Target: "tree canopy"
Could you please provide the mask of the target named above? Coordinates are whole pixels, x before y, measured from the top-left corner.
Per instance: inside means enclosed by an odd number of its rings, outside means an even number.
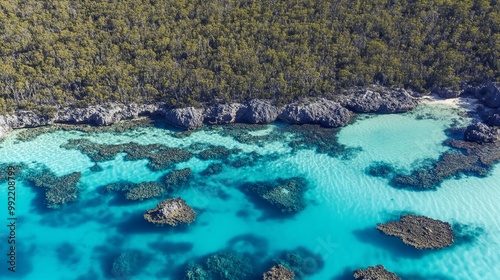
[[[0,6],[0,108],[29,108],[35,105],[86,105],[112,101],[127,102],[142,102],[163,101],[175,106],[194,105],[203,102],[270,98],[283,102],[303,96],[327,96],[346,88],[377,83],[382,85],[424,90],[437,86],[456,87],[462,82],[500,81],[500,2],[496,0],[431,0],[409,1],[379,0],[211,0],[2,0]]]

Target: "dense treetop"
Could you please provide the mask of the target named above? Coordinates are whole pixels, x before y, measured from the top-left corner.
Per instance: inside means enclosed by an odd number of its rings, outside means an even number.
[[[423,90],[438,86],[456,87],[461,82],[500,81],[500,2],[496,0],[421,0],[417,1],[371,0],[249,0],[245,1],[223,0],[1,0],[0,8],[0,108],[31,108],[35,105],[73,104],[84,105],[110,101],[131,102],[163,101],[178,106],[216,100],[243,100],[251,98],[272,98],[282,103],[303,96],[329,96],[340,89],[377,83],[387,86],[395,86]]]

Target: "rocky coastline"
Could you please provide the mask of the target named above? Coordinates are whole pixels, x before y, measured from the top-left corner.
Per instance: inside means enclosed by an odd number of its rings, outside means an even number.
[[[113,103],[82,108],[70,107],[56,108],[55,113],[43,116],[30,111],[20,110],[11,115],[0,115],[0,139],[5,138],[13,129],[45,126],[53,124],[88,124],[98,126],[108,126],[123,120],[134,119],[141,116],[149,116],[155,118],[162,118],[168,123],[176,127],[187,130],[197,129],[205,125],[217,125],[234,123],[251,124],[266,124],[277,121],[293,124],[318,124],[324,127],[332,128],[345,126],[356,113],[372,113],[385,114],[406,112],[415,109],[423,95],[402,89],[391,89],[375,86],[364,88],[352,89],[338,95],[334,101],[323,98],[308,98],[282,106],[275,105],[271,100],[254,99],[244,103],[231,103],[212,105],[205,105],[200,108],[191,107],[181,108],[168,108],[164,103],[140,104],[126,104]],[[481,104],[477,109],[477,113],[485,124],[489,126],[500,126],[500,83],[490,83],[477,87],[466,87],[460,91],[444,88],[436,88],[431,93],[441,98],[455,98],[461,96],[468,96],[478,100]]]
[[[0,139],[4,138],[12,129],[37,127],[55,124],[89,124],[97,126],[108,126],[123,120],[132,119],[142,116],[148,116],[162,118],[169,124],[182,129],[191,130],[199,128],[205,125],[237,123],[254,124],[266,124],[276,121],[280,121],[293,124],[318,124],[325,127],[340,127],[346,125],[355,113],[394,113],[410,111],[418,104],[418,99],[412,92],[400,89],[396,90],[378,87],[372,87],[363,89],[353,90],[338,97],[335,101],[322,98],[310,98],[282,106],[275,105],[269,100],[254,99],[244,103],[234,103],[211,105],[207,105],[200,108],[189,107],[183,108],[167,108],[164,103],[144,104],[131,104],[127,105],[116,103],[78,108],[73,107],[57,108],[55,112],[49,116],[38,115],[32,111],[18,111],[11,115],[0,115]]]

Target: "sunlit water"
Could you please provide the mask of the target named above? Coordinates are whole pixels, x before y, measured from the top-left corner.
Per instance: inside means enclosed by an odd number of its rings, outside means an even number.
[[[355,269],[381,264],[405,279],[498,279],[500,271],[500,166],[496,166],[487,178],[466,177],[446,180],[437,191],[419,192],[395,189],[388,185],[387,180],[366,175],[366,168],[374,162],[384,161],[404,170],[410,170],[427,159],[437,159],[447,148],[441,144],[446,138],[444,131],[455,120],[466,124],[469,120],[459,116],[460,110],[440,105],[422,105],[412,113],[393,115],[363,115],[354,123],[340,130],[338,137],[339,143],[358,149],[349,159],[333,157],[307,149],[293,152],[285,140],[266,143],[262,146],[240,143],[213,130],[200,130],[184,138],[174,138],[172,130],[156,127],[144,127],[117,134],[111,133],[89,134],[75,131],[46,133],[28,142],[17,141],[15,132],[0,145],[0,163],[23,162],[32,167],[42,163],[58,176],[78,171],[83,173],[79,185],[81,191],[78,201],[57,209],[46,209],[41,191],[23,181],[17,181],[17,261],[15,274],[7,271],[7,229],[0,229],[2,256],[0,279],[114,279],[111,271],[113,260],[125,250],[140,250],[151,258],[133,279],[179,279],[187,262],[219,251],[231,250],[253,254],[261,265],[279,256],[282,251],[303,247],[320,256],[323,262],[312,259],[306,265],[311,274],[305,279],[348,279]],[[153,207],[162,199],[156,198],[140,202],[125,202],[122,193],[106,194],[99,190],[101,186],[122,180],[140,182],[157,180],[170,170],[152,172],[146,165],[148,160],[126,161],[121,153],[113,160],[99,163],[104,171],[94,173],[89,169],[95,164],[79,151],[60,148],[68,139],[86,138],[97,143],[117,144],[133,141],[142,144],[159,143],[174,147],[187,147],[195,143],[209,143],[240,149],[245,153],[255,151],[262,155],[275,155],[253,166],[235,168],[225,165],[222,173],[211,176],[198,175],[213,161],[204,161],[196,158],[177,164],[174,169],[189,167],[195,174],[189,188],[168,197],[182,196],[198,215],[192,224],[175,228],[150,226],[142,217],[144,211]],[[378,223],[396,219],[403,213],[409,212],[469,226],[470,239],[442,250],[420,251],[404,245],[398,239],[382,235],[375,228]],[[305,194],[307,208],[298,214],[284,217],[269,217],[266,210],[253,204],[238,188],[244,182],[265,181],[296,176],[307,178],[310,186]],[[6,193],[7,183],[2,183],[1,217],[6,222],[7,210]],[[275,129],[276,125],[270,125],[261,131],[252,132],[255,136],[264,135]]]

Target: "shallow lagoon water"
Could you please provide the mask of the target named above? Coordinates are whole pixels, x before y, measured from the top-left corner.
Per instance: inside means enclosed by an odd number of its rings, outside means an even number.
[[[286,137],[259,145],[242,143],[213,129],[201,130],[182,138],[174,137],[174,131],[157,127],[142,127],[127,132],[90,134],[72,131],[59,131],[45,134],[26,142],[16,141],[16,131],[0,145],[0,163],[23,162],[34,168],[41,163],[59,177],[77,171],[82,172],[79,200],[57,209],[47,209],[40,189],[18,180],[17,193],[17,262],[17,273],[9,273],[4,261],[0,275],[1,279],[115,279],[111,271],[113,260],[125,250],[138,250],[150,256],[134,279],[182,279],[181,274],[187,262],[223,250],[232,250],[252,254],[260,265],[275,258],[283,251],[304,248],[320,256],[305,263],[305,271],[314,272],[303,279],[350,279],[353,270],[371,265],[382,264],[405,279],[496,279],[500,272],[500,165],[496,165],[487,178],[465,177],[444,181],[436,191],[418,192],[391,188],[386,179],[367,176],[366,168],[375,162],[383,161],[407,172],[429,159],[437,159],[447,148],[441,144],[446,138],[444,130],[455,122],[466,124],[470,121],[461,110],[449,106],[425,104],[410,113],[395,115],[361,115],[354,123],[338,131],[338,143],[357,149],[349,158],[334,157],[309,149],[291,150]],[[175,169],[190,167],[194,173],[190,188],[168,195],[172,197],[180,196],[199,213],[192,224],[175,228],[151,226],[141,217],[145,210],[152,208],[162,199],[156,198],[139,202],[126,201],[121,194],[104,194],[99,187],[122,180],[134,182],[155,181],[170,170],[152,172],[147,166],[148,160],[127,161],[121,153],[112,160],[98,163],[104,170],[95,173],[89,169],[95,164],[78,150],[69,150],[59,147],[70,139],[85,138],[97,143],[113,144],[135,142],[142,144],[160,143],[172,147],[187,148],[197,142],[242,149],[242,155],[254,152],[264,156],[253,165],[239,168],[224,165],[222,174],[201,177],[200,172],[215,160],[204,161],[194,157],[176,165]],[[455,246],[435,251],[419,251],[405,245],[397,239],[384,236],[375,229],[377,223],[395,219],[409,212],[467,226],[465,238],[458,238]],[[302,176],[309,182],[305,197],[307,208],[296,215],[276,217],[243,194],[238,188],[241,183]],[[273,132],[278,126],[270,125],[250,134],[260,136]],[[2,251],[6,251],[7,241],[2,237]],[[2,211],[0,218],[5,221],[6,211]],[[1,184],[4,197],[7,184]],[[260,270],[270,268],[254,267]]]

